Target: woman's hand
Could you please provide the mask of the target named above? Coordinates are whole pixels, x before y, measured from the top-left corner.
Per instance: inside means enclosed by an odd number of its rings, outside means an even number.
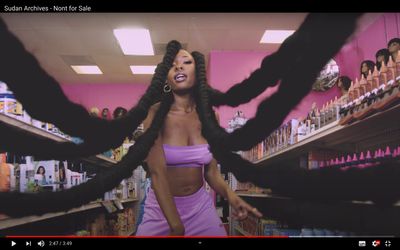
[[[232,208],[233,209],[232,214],[234,219],[243,220],[247,218],[249,212],[250,213],[261,219],[262,215],[255,207],[253,207],[242,199],[236,194],[234,192],[230,192],[228,196],[228,201]]]
[[[185,229],[183,225],[180,225],[172,227],[171,226],[169,236],[184,236],[185,234]]]

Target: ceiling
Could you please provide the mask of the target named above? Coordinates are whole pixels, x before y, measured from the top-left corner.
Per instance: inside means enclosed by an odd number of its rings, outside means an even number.
[[[130,70],[129,64],[154,65],[161,61],[164,46],[167,42],[174,39],[186,44],[189,51],[198,50],[207,56],[211,50],[229,50],[272,51],[278,48],[279,44],[260,44],[259,41],[265,29],[297,29],[307,15],[303,13],[253,13],[249,14],[241,13],[195,13],[191,14],[183,13],[115,13],[72,14],[70,13],[52,14],[0,13],[10,29],[23,43],[29,52],[34,54],[44,69],[61,83],[66,84],[89,83],[150,83],[151,75],[133,75]],[[113,34],[113,28],[135,27],[148,28],[157,52],[155,56],[127,56],[123,54]],[[103,70],[103,75],[77,75],[69,66],[68,62],[81,59],[94,61]]]

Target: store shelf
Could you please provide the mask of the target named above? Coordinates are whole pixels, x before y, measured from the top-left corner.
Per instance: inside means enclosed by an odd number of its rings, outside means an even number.
[[[400,233],[400,224],[397,222],[400,221],[400,201],[393,206],[381,207],[369,201],[316,201],[296,199],[282,197],[270,196],[261,197],[257,196],[246,195],[241,197],[261,212],[265,218],[271,218],[278,221],[298,227],[326,228],[333,230],[340,230],[350,232],[355,232],[359,235],[394,235],[398,236]]]
[[[250,234],[245,231],[240,227],[237,225],[234,227],[234,231],[235,230],[241,234],[241,235],[246,236],[254,236]]]
[[[6,229],[12,227],[24,224],[31,223],[35,222],[49,219],[70,214],[81,212],[101,207],[101,203],[95,202],[97,203],[92,203],[82,206],[78,208],[71,209],[70,211],[66,212],[49,213],[41,216],[30,216],[19,218],[9,218],[2,220],[0,220],[0,230]]]
[[[0,113],[0,121],[13,126],[21,129],[36,135],[53,140],[59,142],[68,142],[69,140],[59,135],[51,133],[43,129],[39,128],[10,116]],[[111,167],[113,166],[118,162],[114,160],[104,156],[104,155],[99,154],[95,156],[85,157],[81,159],[89,163],[106,167]]]
[[[258,197],[263,198],[270,197],[270,195],[266,194],[259,194],[253,193],[255,194],[249,193],[235,193],[239,196],[248,197]]]
[[[55,141],[61,142],[68,141],[68,140],[63,137],[59,135],[53,134],[45,130],[24,122],[11,116],[9,116],[3,113],[0,113],[0,121],[1,121],[12,126],[17,127],[21,129],[29,132],[36,135],[51,139]]]
[[[103,155],[99,154],[95,156],[85,157],[81,159],[87,162],[96,165],[98,165],[106,167],[113,167],[116,163],[117,165],[117,161],[114,160]]]
[[[293,198],[287,197],[278,196],[266,194],[252,193],[244,193],[236,192],[237,195],[243,197],[263,198],[269,199],[267,198],[274,199],[291,199]],[[374,206],[375,204],[371,201],[343,201],[344,203],[348,203],[360,205],[370,206]],[[394,204],[393,203],[393,207],[400,207],[400,201]]]
[[[127,198],[129,199],[122,200],[121,203],[124,203],[135,202],[139,200],[136,198]]]
[[[389,235],[400,236],[400,201],[391,206],[381,206],[369,201],[339,201],[317,200],[304,200],[265,194],[236,193],[261,212],[265,218],[272,219],[297,228],[307,227],[314,228],[322,228],[356,233],[358,235]],[[375,147],[383,147],[387,145],[398,145],[400,138],[400,103],[384,111],[348,125],[342,126],[337,123],[332,123],[310,134],[300,142],[255,162],[259,166],[267,166],[271,164],[287,163],[289,161],[298,161],[300,157],[311,150],[318,149],[330,149],[340,151],[358,152]],[[231,232],[239,231],[234,223],[230,223]]]
[[[102,207],[101,202],[93,202],[86,205],[84,205],[78,208],[74,208],[66,212],[49,213],[41,216],[30,216],[19,218],[8,218],[0,220],[0,230],[6,229],[8,228],[17,226],[30,223],[41,221],[70,214],[82,212]],[[134,198],[128,198],[130,199],[121,200],[121,203],[126,203],[138,201],[138,199]]]
[[[310,134],[305,138],[299,142],[277,152],[255,161],[253,162],[260,166],[264,166],[284,160],[292,159],[298,157],[307,152],[313,149],[320,148],[338,150],[352,151],[368,149],[372,145],[376,145],[396,142],[400,141],[400,119],[392,119],[400,116],[400,104],[399,104],[384,111],[377,113],[366,118],[348,125],[342,126],[338,124],[338,121],[332,123]]]

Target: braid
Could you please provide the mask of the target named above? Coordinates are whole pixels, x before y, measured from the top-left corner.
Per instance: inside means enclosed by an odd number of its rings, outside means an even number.
[[[234,151],[241,150],[248,150],[267,136],[280,125],[286,116],[301,100],[308,93],[315,78],[322,68],[332,56],[334,56],[354,30],[358,14],[346,15],[342,19],[345,25],[341,30],[335,29],[334,30],[326,29],[326,25],[329,27],[335,24],[335,18],[315,14],[315,19],[320,22],[312,22],[308,19],[311,24],[307,25],[307,30],[300,29],[301,32],[295,34],[291,39],[299,41],[296,45],[302,52],[291,56],[296,65],[302,65],[303,67],[294,67],[290,69],[290,74],[283,76],[278,92],[268,99],[265,99],[258,107],[257,112],[255,117],[251,119],[242,127],[229,134],[222,128],[217,123],[210,106],[208,84],[200,84],[199,88],[205,90],[199,94],[202,101],[208,101],[204,104],[205,117],[208,121],[203,125],[205,130],[208,131],[208,139],[216,143],[217,147],[227,149]],[[319,37],[315,39],[311,36],[313,29],[320,31]],[[203,73],[199,73],[198,77],[205,77]],[[273,117],[272,121],[268,117]]]
[[[289,165],[283,165],[259,166],[244,159],[239,155],[218,145],[218,140],[213,137],[214,134],[209,130],[211,122],[216,122],[209,100],[209,92],[207,88],[207,83],[205,75],[204,57],[199,52],[193,52],[192,55],[196,62],[196,70],[197,82],[195,94],[196,106],[202,126],[202,132],[204,136],[210,144],[212,153],[223,168],[233,173],[238,180],[242,182],[251,182],[257,186],[272,189],[274,194],[297,198],[313,200],[371,200],[381,205],[388,205],[392,204],[400,198],[400,191],[392,191],[395,190],[400,190],[400,185],[397,180],[400,176],[400,171],[399,164],[394,162],[382,164],[381,166],[363,169],[359,169],[355,168],[344,171],[339,168],[326,168],[312,171]],[[353,185],[357,182],[357,186]],[[384,196],[381,194],[389,194]]]
[[[320,55],[315,49],[322,48],[326,42],[330,43],[337,38],[338,24],[346,31],[350,18],[350,26],[353,26],[352,19],[356,18],[362,14],[356,14],[352,13],[330,14],[329,16],[319,13],[311,13],[306,18],[302,24],[296,32],[282,43],[278,51],[264,58],[259,68],[252,73],[250,77],[239,83],[233,85],[229,90],[224,93],[210,87],[208,87],[211,103],[215,106],[227,105],[233,107],[246,103],[261,94],[265,89],[276,85],[281,77],[293,74],[292,70],[298,67],[299,63],[295,58],[309,58],[310,55]]]
[[[39,215],[46,213],[70,209],[87,203],[103,196],[105,192],[109,191],[120,183],[123,179],[132,175],[132,171],[140,164],[147,155],[158,135],[158,133],[169,110],[173,99],[171,95],[166,95],[163,99],[159,108],[150,127],[137,141],[129,150],[126,156],[110,170],[101,172],[92,179],[85,183],[67,190],[56,192],[32,194],[8,192],[0,193],[0,198],[2,201],[2,206],[0,206],[0,213],[4,213],[11,216],[16,216]]]
[[[171,41],[167,47],[167,52],[163,59],[162,63],[158,64],[153,78],[149,87],[139,101],[137,105],[128,112],[126,116],[110,121],[90,116],[82,106],[72,103],[67,99],[56,82],[42,70],[33,56],[19,48],[14,51],[24,54],[20,56],[22,62],[32,60],[35,62],[27,62],[27,68],[31,70],[34,75],[31,79],[41,79],[35,87],[25,86],[26,79],[12,78],[10,74],[0,69],[0,76],[10,77],[10,86],[16,87],[15,91],[19,100],[21,97],[23,103],[28,102],[28,108],[31,107],[33,112],[40,112],[39,117],[56,116],[55,120],[59,120],[61,124],[57,125],[65,132],[70,132],[74,135],[83,136],[85,142],[79,145],[69,142],[54,142],[48,139],[43,139],[33,135],[28,135],[22,131],[6,125],[1,124],[0,129],[0,135],[8,145],[4,149],[18,153],[37,156],[43,159],[55,159],[87,156],[103,152],[108,149],[118,147],[122,143],[126,136],[132,133],[144,119],[147,115],[149,107],[155,103],[160,101],[162,90],[168,71],[172,64],[174,57],[181,47],[179,43],[175,41]],[[52,103],[52,107],[57,107],[64,112],[51,113],[53,109],[46,109],[39,103],[35,101],[42,99],[44,94],[51,96],[58,96],[56,103]],[[18,40],[14,37],[15,46],[22,46]],[[15,138],[20,138],[20,140],[15,140]],[[79,123],[75,122],[79,119]],[[31,101],[33,106],[30,106]]]
[[[83,138],[85,145],[76,150],[69,152],[64,152],[67,154],[80,156],[84,154],[88,155],[101,152],[120,145],[124,139],[134,131],[147,115],[147,111],[151,105],[160,100],[160,95],[166,76],[174,58],[173,55],[177,53],[181,47],[179,43],[175,41],[168,44],[168,53],[163,57],[163,62],[158,65],[150,86],[139,102],[137,106],[131,109],[124,117],[110,121],[90,116],[86,109],[82,106],[71,102],[65,95],[55,79],[47,74],[40,66],[37,60],[28,52],[24,48],[22,44],[13,34],[8,31],[4,22],[0,18],[0,38],[7,46],[0,47],[3,57],[8,58],[16,58],[16,60],[4,61],[0,61],[0,74],[1,80],[4,80],[25,108],[33,117],[42,121],[53,123],[65,133]],[[33,147],[41,147],[34,141],[25,141]],[[56,145],[53,147],[49,147],[49,153],[59,150]],[[33,80],[36,84],[25,84]],[[16,70],[25,72],[23,75]],[[71,145],[66,148],[73,148]]]
[[[167,71],[167,67],[163,65],[164,74],[156,74],[148,91],[149,95],[141,99],[139,106],[145,106],[154,103],[157,98],[161,98],[161,104],[155,115],[151,125],[147,131],[137,139],[136,143],[130,148],[128,152],[116,166],[109,170],[97,174],[95,178],[85,183],[67,190],[57,192],[32,194],[9,192],[0,193],[0,198],[4,203],[0,208],[0,212],[12,216],[40,215],[46,213],[65,210],[82,205],[103,196],[105,192],[110,190],[117,185],[124,179],[132,175],[132,171],[145,159],[156,139],[173,102],[173,97],[171,93],[167,93],[162,96],[156,91],[161,89],[162,84],[165,80]],[[165,57],[165,61],[172,64],[171,58],[174,58],[179,49],[180,44],[174,41],[167,48],[168,51]],[[157,82],[160,86],[154,86]],[[31,208],[26,211],[26,207]],[[53,202],[48,203],[49,199]],[[154,97],[155,100],[149,99]]]

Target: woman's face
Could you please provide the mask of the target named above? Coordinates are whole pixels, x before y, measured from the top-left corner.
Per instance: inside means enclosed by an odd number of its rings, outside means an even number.
[[[39,167],[38,172],[40,174],[44,174],[45,171],[43,167]]]
[[[392,42],[388,48],[388,49],[391,54],[399,50],[400,50],[400,44],[396,42]]]
[[[171,85],[172,91],[176,93],[183,92],[190,90],[194,86],[195,82],[195,62],[191,54],[186,51],[181,49],[176,56],[173,65],[169,71],[167,81]]]
[[[363,73],[368,74],[369,69],[367,63],[363,63],[362,66],[361,70],[362,72]]]
[[[341,79],[339,79],[337,83],[337,86],[342,89],[343,87],[343,85]]]
[[[384,57],[385,59],[384,55],[380,55],[376,58],[377,62],[382,63],[380,62],[384,61]]]

